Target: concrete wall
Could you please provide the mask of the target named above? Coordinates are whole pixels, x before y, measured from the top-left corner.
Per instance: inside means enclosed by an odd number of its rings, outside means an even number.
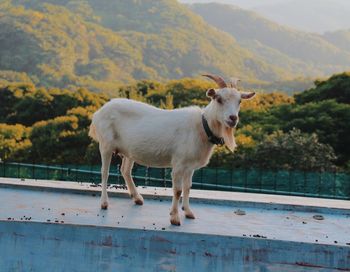
[[[30,222],[0,221],[0,271],[146,271],[330,271],[334,269],[350,269],[350,247],[333,245],[313,244],[244,237],[234,237],[200,234],[194,234],[168,231],[102,227]]]

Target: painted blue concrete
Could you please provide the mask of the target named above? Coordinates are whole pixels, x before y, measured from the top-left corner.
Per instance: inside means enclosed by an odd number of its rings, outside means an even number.
[[[93,226],[66,225],[42,223],[14,222],[4,222],[0,223],[0,238],[2,252],[0,262],[0,267],[6,271],[242,271],[318,271],[336,268],[344,269],[349,268],[349,252],[346,248],[333,246],[297,243],[257,239],[249,239],[238,237],[217,236],[198,234],[186,234],[178,232],[167,232],[118,228],[97,228]]]
[[[319,221],[312,218],[314,214],[306,211],[282,210],[239,206],[244,209],[247,215],[239,216],[234,213],[236,206],[194,202],[192,207],[198,219],[194,220],[187,220],[182,216],[182,227],[169,226],[169,201],[147,199],[142,207],[136,206],[127,198],[110,197],[110,208],[106,211],[99,210],[99,197],[95,195],[83,195],[58,192],[44,192],[23,189],[19,188],[0,188],[1,207],[0,212],[0,271],[331,271],[335,269],[350,269],[350,223],[349,214],[342,211],[335,213],[323,213],[325,220]]]

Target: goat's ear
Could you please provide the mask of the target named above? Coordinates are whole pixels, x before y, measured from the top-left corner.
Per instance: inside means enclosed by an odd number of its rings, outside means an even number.
[[[216,95],[216,93],[215,89],[211,88],[212,89],[208,89],[206,93],[207,97],[214,98]]]
[[[255,92],[241,92],[241,98],[244,99],[250,99],[254,97],[255,96]]]

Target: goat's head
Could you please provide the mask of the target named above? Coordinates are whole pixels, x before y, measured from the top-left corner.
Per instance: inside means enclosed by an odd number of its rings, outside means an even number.
[[[237,86],[239,79],[231,78],[228,85],[221,77],[213,75],[202,75],[214,80],[218,84],[219,88],[215,89],[211,88],[212,89],[207,90],[207,96],[211,98],[210,104],[212,117],[214,118],[225,127],[227,131],[231,133],[233,128],[237,126],[239,119],[238,114],[239,116],[240,104],[242,99],[251,99],[256,94],[253,92],[239,92]],[[232,146],[227,146],[232,150],[234,145],[232,142]],[[225,143],[228,139],[225,139]]]

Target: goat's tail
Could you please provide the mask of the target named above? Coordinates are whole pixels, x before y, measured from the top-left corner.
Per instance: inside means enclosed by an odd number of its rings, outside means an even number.
[[[98,142],[97,134],[96,132],[96,128],[93,122],[92,122],[90,126],[89,133],[88,135],[93,139]]]

